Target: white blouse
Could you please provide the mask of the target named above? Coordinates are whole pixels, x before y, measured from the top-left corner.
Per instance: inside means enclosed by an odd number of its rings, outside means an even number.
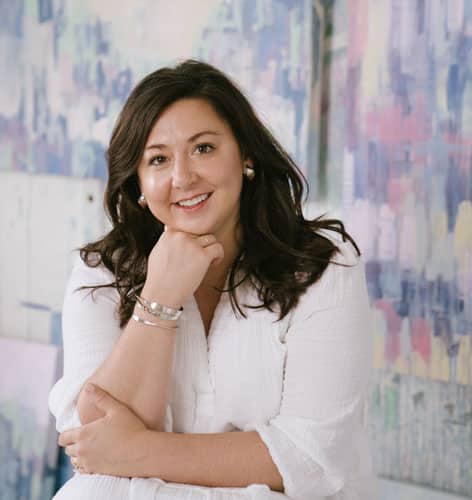
[[[57,493],[53,500],[172,500],[273,500],[290,498],[294,500],[373,500],[375,496],[369,439],[364,418],[372,365],[372,339],[371,316],[365,280],[364,266],[349,243],[335,241],[342,253],[336,255],[335,260],[350,266],[329,265],[319,281],[309,287],[295,308],[280,322],[276,311],[246,309],[247,319],[236,316],[232,310],[228,294],[223,293],[215,312],[207,338],[194,296],[186,302],[178,326],[173,359],[171,390],[165,427],[167,432],[202,433],[256,430],[266,445],[283,479],[285,494],[270,490],[267,485],[255,484],[245,488],[214,488],[166,482],[157,478],[124,478],[76,473]],[[107,358],[122,332],[117,315],[118,293],[112,288],[99,289],[91,296],[88,290],[76,291],[82,285],[110,283],[114,276],[103,267],[89,268],[78,256],[66,290],[63,314],[64,376],[54,385],[49,398],[49,409],[55,417],[58,433],[81,425],[76,406],[78,395],[84,383]],[[259,304],[255,291],[247,284],[237,290],[239,303]]]

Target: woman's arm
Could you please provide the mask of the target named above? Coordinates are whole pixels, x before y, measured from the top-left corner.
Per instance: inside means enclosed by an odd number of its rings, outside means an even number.
[[[63,432],[59,438],[59,444],[65,447],[66,454],[75,458],[83,472],[112,475],[122,477],[158,477],[166,481],[211,487],[245,487],[255,483],[268,485],[274,491],[284,491],[282,478],[266,446],[256,431],[245,431],[197,434],[182,434],[149,430],[138,417],[123,404],[101,389],[96,388],[89,393],[91,401],[105,416],[90,424]]]
[[[112,351],[87,381],[94,383],[131,408],[150,429],[163,430],[168,398],[169,382],[173,358],[174,340],[174,332],[164,328],[152,327],[130,320]],[[213,260],[222,257],[222,247],[213,237],[209,246],[202,246],[203,239],[168,229],[161,237],[149,256],[146,281],[142,293],[142,297],[176,308],[180,307],[199,285]],[[82,424],[89,423],[101,416],[85,391],[81,390],[77,404],[78,413]],[[154,316],[137,309],[138,315],[156,323]],[[167,326],[176,326],[175,322],[158,320]],[[64,315],[73,312],[65,309]],[[88,314],[84,309],[81,314]]]
[[[150,327],[130,320],[109,356],[88,380],[101,387],[131,408],[142,420],[149,429],[163,430],[168,397],[169,381],[175,340],[173,332],[162,328]],[[91,402],[87,392],[82,390],[78,398],[77,407],[81,422],[85,424],[94,421],[102,415]]]
[[[166,481],[213,487],[246,487],[255,483],[268,485],[271,490],[283,491],[282,478],[259,434],[255,431],[243,432],[230,432],[206,434],[183,434],[149,431],[142,435],[138,443],[141,452],[142,460],[130,465],[132,476],[139,477],[158,477]]]
[[[90,267],[77,257],[66,288],[62,314],[62,323],[64,366],[63,375],[54,386],[49,396],[49,409],[56,418],[56,428],[60,432],[91,422],[103,415],[89,400],[89,396],[83,389],[88,380],[95,380],[97,384],[107,389],[136,413],[151,428],[162,429],[162,416],[167,408],[167,391],[166,371],[168,372],[174,340],[170,331],[161,332],[132,321],[123,331],[120,327],[117,314],[118,293],[113,288],[107,287],[96,288],[92,293],[89,287],[105,285],[113,281],[113,274],[103,267]],[[150,359],[157,349],[156,363],[151,363]],[[152,391],[152,397],[146,397],[146,391]]]

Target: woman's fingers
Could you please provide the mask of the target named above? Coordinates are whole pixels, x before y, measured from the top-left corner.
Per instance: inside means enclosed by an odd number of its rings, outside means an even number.
[[[205,251],[205,253],[211,262],[220,260],[224,257],[224,252],[223,245],[217,241],[216,237],[212,234],[206,234],[197,237],[196,240],[202,247]]]
[[[223,246],[219,243],[214,235],[209,233],[209,234],[194,236],[189,234],[194,240],[196,242],[204,249],[207,250],[205,253],[210,260],[210,262],[223,258],[224,254]],[[173,230],[169,230],[169,228],[167,228],[168,233]]]
[[[204,248],[207,247],[213,244],[217,241],[215,236],[211,234],[207,234],[196,237],[196,241]]]
[[[64,452],[65,450],[65,454],[71,457],[77,457],[79,452],[79,448],[77,444],[71,444],[73,445],[66,446]]]
[[[223,259],[224,255],[224,249],[222,244],[217,242],[216,241],[212,244],[204,248],[204,250],[210,260],[210,262],[219,261]]]
[[[148,296],[171,307],[181,306],[187,299],[199,286],[212,263],[218,263],[223,256],[223,247],[217,240],[214,234],[196,234],[188,233],[167,227],[166,231],[162,234],[148,257],[147,274],[146,281],[142,291],[144,297]]]
[[[63,447],[76,442],[79,438],[78,433],[79,428],[68,430],[67,430],[63,432],[59,435],[58,442],[59,445]]]

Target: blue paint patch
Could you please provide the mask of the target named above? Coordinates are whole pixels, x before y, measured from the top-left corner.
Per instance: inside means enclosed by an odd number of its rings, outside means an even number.
[[[74,474],[70,460],[70,458],[65,453],[65,448],[59,447],[58,462],[56,476],[55,492],[63,486]]]
[[[101,60],[99,60],[96,65],[96,84],[97,90],[100,95],[105,95],[106,87],[106,78],[105,73],[103,68],[103,64]]]
[[[464,14],[464,18],[465,22],[464,25],[467,26],[467,22],[468,23],[472,22],[472,2],[468,1],[467,1],[463,3]]]
[[[88,141],[86,145],[91,155],[91,164],[87,170],[88,174],[87,177],[91,177],[101,179],[106,179],[108,174],[108,169],[106,159],[106,153],[105,149],[102,144],[101,144],[96,141]]]
[[[87,61],[77,61],[73,68],[73,79],[78,88],[82,88],[87,89],[90,85],[90,63]]]
[[[445,187],[446,205],[447,212],[448,230],[452,232],[454,231],[459,204],[465,199],[465,190],[467,185],[464,173],[460,171],[454,159],[450,157],[447,171],[447,175]]]
[[[425,0],[417,0],[416,12],[417,14],[417,30],[418,34],[422,34],[424,32],[425,4]]]
[[[66,29],[67,23],[65,14],[64,9],[64,4],[60,4],[56,4],[56,10],[54,16],[53,22],[54,42],[53,46],[54,56],[54,61],[57,61],[58,57],[59,49],[59,41]]]
[[[118,73],[117,77],[112,81],[111,90],[111,96],[118,99],[123,103],[131,91],[132,81],[132,73],[130,69],[126,68]]]
[[[312,51],[312,56],[313,60],[312,69],[312,85],[315,86],[318,81],[320,77],[319,70],[321,66],[322,62],[321,50],[321,46],[320,42],[324,34],[320,34],[321,26],[321,20],[313,4],[311,11],[312,20],[311,27]]]
[[[51,335],[50,333],[51,344],[58,346],[62,346],[62,316],[60,312],[53,311],[51,314]]]
[[[24,33],[23,29],[24,9],[24,1],[11,1],[4,1],[0,3],[0,32],[5,35],[9,35],[22,40]]]
[[[96,44],[96,55],[104,55],[108,53],[109,49],[109,43],[106,39],[104,33],[103,25],[98,19],[94,27]]]
[[[369,295],[370,298],[373,302],[382,298],[383,294],[381,279],[382,275],[381,271],[382,267],[381,263],[377,261],[367,261],[365,264],[365,270]]]
[[[38,0],[38,19],[40,23],[43,23],[49,21],[53,18],[53,11],[52,0]]]
[[[447,88],[447,101],[448,109],[452,110],[457,108],[457,98],[459,94],[459,64],[452,64],[449,69],[448,75]]]
[[[42,304],[35,303],[27,301],[19,301],[20,305],[25,308],[35,310],[50,311],[51,309],[49,306]]]
[[[409,96],[409,89],[413,87],[414,79],[411,75],[405,74],[402,70],[402,60],[399,51],[395,49],[391,51],[389,64],[390,74],[390,83],[392,91],[397,97],[401,103],[404,114],[410,114],[412,109]]]

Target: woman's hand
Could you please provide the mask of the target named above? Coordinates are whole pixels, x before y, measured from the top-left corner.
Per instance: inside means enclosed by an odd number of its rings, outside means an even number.
[[[224,254],[223,245],[217,241],[214,235],[210,234],[199,236],[167,228],[161,236],[149,255],[146,281],[141,295],[146,299],[157,301],[167,306],[178,308],[196,291],[213,261],[217,261],[223,258]]]
[[[136,414],[125,405],[115,399],[104,390],[89,383],[94,388],[92,392],[87,391],[96,407],[104,413],[103,417],[98,419],[93,422],[75,429],[65,431],[60,434],[58,442],[60,446],[65,447],[65,453],[71,457],[71,462],[78,471],[84,473],[95,473],[127,477],[132,477],[133,468],[137,465],[142,454],[142,443],[146,442],[147,433],[150,432]]]

